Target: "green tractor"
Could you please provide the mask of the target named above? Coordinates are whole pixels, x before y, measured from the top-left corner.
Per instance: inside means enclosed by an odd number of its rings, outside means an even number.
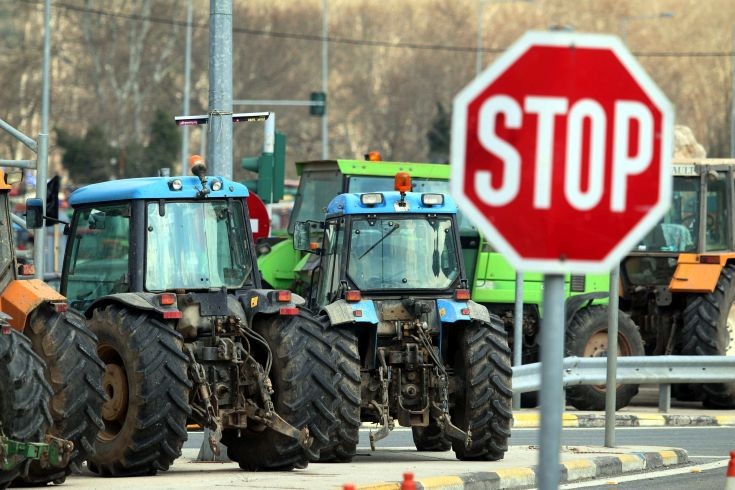
[[[455,203],[445,194],[409,192],[411,185],[407,174],[397,174],[397,192],[347,193],[335,197],[327,207],[326,222],[296,222],[295,248],[314,253],[319,260],[310,306],[340,335],[342,350],[353,353],[351,375],[342,380],[342,388],[350,393],[340,414],[343,420],[341,429],[332,433],[330,449],[323,452],[322,459],[348,460],[354,455],[360,421],[377,423],[381,428],[370,435],[371,446],[390,432],[396,419],[403,427],[412,427],[416,449],[424,451],[445,451],[451,447],[461,460],[500,460],[506,451],[511,422],[511,376],[510,353],[502,320],[471,299],[461,254]]]
[[[341,193],[389,191],[393,189],[394,177],[397,172],[407,172],[411,175],[412,191],[448,193],[449,166],[440,164],[350,160],[296,162],[300,180],[288,231],[292,237],[295,223],[323,219],[324,211],[332,198]],[[473,300],[501,318],[508,332],[513,332],[516,272],[500,253],[496,252],[469,221],[459,213],[458,217],[459,235],[467,279]],[[607,355],[607,297],[609,285],[609,274],[566,276],[565,288],[567,319],[565,356],[599,357]],[[315,256],[295,249],[291,238],[262,244],[259,248],[258,266],[265,282],[274,287],[291,289],[308,296],[311,285],[311,275],[318,261]],[[538,362],[543,290],[542,274],[525,274],[523,292],[523,323],[522,348],[523,364]],[[579,410],[604,410],[605,387],[579,385],[567,390],[567,402]],[[644,346],[637,328],[624,312],[619,313],[618,355],[643,355]],[[626,406],[638,391],[637,385],[619,385],[617,396],[617,407]],[[535,404],[535,394],[523,394],[524,405]]]
[[[257,269],[244,185],[219,177],[208,176],[202,160],[193,164],[194,176],[127,179],[90,185],[73,192],[69,202],[74,209],[60,287],[72,306],[83,313],[98,338],[97,351],[105,366],[102,384],[109,397],[102,410],[103,428],[95,442],[96,454],[88,464],[93,471],[106,476],[145,475],[168,469],[187,438],[187,424],[197,424],[213,432],[208,444],[217,455],[219,434],[230,458],[246,470],[290,470],[316,458],[338,418],[336,414],[343,402],[335,386],[340,380],[341,355],[317,320],[300,307],[305,300],[289,291],[263,289]]]

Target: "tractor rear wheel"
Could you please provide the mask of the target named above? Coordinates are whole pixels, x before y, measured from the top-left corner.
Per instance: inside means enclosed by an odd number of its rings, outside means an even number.
[[[49,432],[56,437],[74,442],[74,448],[69,465],[64,468],[42,468],[38,462],[33,462],[24,481],[28,483],[39,484],[62,481],[74,470],[78,470],[81,465],[94,451],[94,441],[102,425],[100,414],[105,397],[101,387],[101,382],[104,366],[96,352],[97,339],[88,328],[83,317],[72,311],[57,313],[49,304],[43,304],[31,314],[29,327],[26,331],[34,350],[46,363],[45,375],[54,392],[48,407],[54,422]]]
[[[460,342],[455,354],[454,370],[458,388],[454,396],[454,406],[449,411],[455,425],[464,431],[471,430],[472,442],[469,448],[459,441],[453,441],[453,448],[458,460],[499,460],[503,458],[508,446],[512,416],[511,407],[512,397],[511,382],[512,370],[506,332],[499,317],[490,314],[491,321],[490,325],[477,322],[470,323],[460,335]]]
[[[43,361],[34,353],[30,341],[16,330],[10,330],[9,334],[0,333],[0,432],[10,439],[25,442],[43,442],[46,431],[53,421],[47,407],[53,391],[45,379]],[[20,466],[4,471],[0,470],[0,488],[6,488],[20,473],[24,473],[27,468],[23,462]]]
[[[333,339],[328,336],[318,320],[302,310],[298,315],[290,317],[255,317],[254,330],[265,338],[272,353],[272,366],[269,375],[274,391],[272,398],[276,413],[296,429],[307,427],[313,442],[306,450],[295,440],[264,426],[245,429],[239,437],[236,430],[223,430],[222,443],[228,447],[228,458],[239,463],[242,469],[250,471],[277,470],[286,471],[307,466],[309,461],[317,460],[322,448],[329,445],[330,439],[341,419],[337,412],[344,406],[344,397],[340,388],[344,376],[341,371],[343,352],[332,345]],[[257,359],[263,363],[266,359]]]
[[[361,382],[360,361],[357,338],[353,332],[347,329],[337,327],[331,329],[327,315],[321,315],[319,320],[326,333],[332,347],[330,355],[333,362],[338,368],[342,380],[335,384],[335,388],[339,391],[338,396],[334,397],[331,410],[338,418],[338,423],[334,425],[329,436],[329,442],[320,450],[319,462],[350,462],[354,456],[359,438],[361,395]]]
[[[578,310],[567,326],[565,338],[565,356],[590,357],[607,357],[608,311],[607,306],[593,305]],[[606,385],[577,385],[566,389],[566,402],[579,410],[590,410],[597,411],[605,409]],[[641,356],[645,355],[644,345],[638,328],[628,315],[619,310],[618,315],[618,356]],[[617,386],[616,399],[616,409],[620,409],[628,405],[633,397],[638,393],[639,386],[635,384],[621,384]]]
[[[682,355],[720,355],[731,356],[735,355],[735,266],[727,265],[722,270],[716,286],[713,292],[695,297],[684,311],[684,323],[681,334],[683,340]],[[729,409],[735,408],[735,382],[689,385],[699,396],[706,408]]]
[[[413,440],[416,447],[417,451],[426,451],[435,452],[448,451],[452,446],[451,440],[446,437],[444,433],[432,417],[427,427],[412,427]]]
[[[102,386],[109,398],[102,407],[103,430],[98,433],[95,445],[96,453],[89,461],[89,469],[104,476],[121,476],[152,475],[161,470],[167,470],[172,462],[181,455],[181,447],[187,438],[186,421],[190,413],[189,394],[192,385],[187,376],[188,359],[182,352],[183,341],[180,334],[148,312],[128,309],[119,305],[110,305],[94,311],[89,327],[98,337],[97,352],[105,365]]]

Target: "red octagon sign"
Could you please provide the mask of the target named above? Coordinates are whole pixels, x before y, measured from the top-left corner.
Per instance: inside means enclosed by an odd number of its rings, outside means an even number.
[[[270,220],[267,208],[264,202],[257,194],[250,192],[246,200],[246,202],[248,209],[253,237],[256,241],[261,238],[267,238],[270,233]]]
[[[529,32],[522,38],[455,97],[453,108],[451,162],[451,190],[460,207],[516,269],[548,273],[591,272],[609,271],[659,221],[669,206],[673,128],[673,107],[616,36],[549,32]]]

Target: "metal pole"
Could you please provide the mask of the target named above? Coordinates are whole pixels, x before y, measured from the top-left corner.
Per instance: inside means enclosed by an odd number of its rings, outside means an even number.
[[[232,38],[232,0],[210,0],[209,100],[209,122],[207,126],[207,138],[208,142],[207,157],[207,166],[212,174],[232,179],[232,157],[233,153],[232,138],[232,58],[233,51]]]
[[[328,0],[322,0],[322,86],[322,91],[326,96],[328,88]],[[322,159],[327,160],[329,156],[328,116],[328,112],[325,107],[324,113],[321,118],[322,153]]]
[[[41,127],[41,131],[38,137],[38,147],[36,172],[36,197],[43,201],[43,211],[45,215],[47,185],[48,163],[48,134],[50,73],[50,19],[51,15],[50,0],[46,0],[44,7],[44,36],[42,82]],[[44,274],[45,226],[34,231],[34,243],[33,256],[36,278],[43,279]]]
[[[193,17],[193,0],[188,0],[187,13],[187,24],[185,48],[184,88],[183,105],[183,115],[188,116],[190,111],[190,86],[191,54],[192,25]],[[187,157],[189,149],[189,126],[183,126],[181,154],[181,175],[186,175],[187,171]]]
[[[475,69],[476,73],[476,76],[480,74],[482,67],[482,50],[483,38],[482,16],[484,4],[483,5],[483,0],[477,0],[476,7],[477,24],[476,55],[476,65]]]
[[[607,365],[606,391],[605,404],[605,447],[615,447],[616,399],[617,381],[618,325],[619,289],[619,279],[620,269],[618,265],[610,272],[609,287],[608,324]]]
[[[515,292],[514,315],[513,344],[513,366],[520,366],[522,363],[522,343],[523,335],[522,331],[523,325],[523,291],[524,287],[523,282],[523,272],[516,272]],[[520,393],[513,392],[512,399],[512,408],[516,410],[520,409],[521,395]]]
[[[272,155],[274,154],[275,138],[275,113],[271,112],[264,125],[264,138],[263,153]],[[269,198],[269,203],[274,203],[273,194],[273,186],[271,186]],[[267,206],[269,213],[271,207]],[[273,158],[271,162],[275,163]],[[274,173],[274,170],[270,171]]]
[[[542,321],[540,353],[542,366],[540,398],[541,416],[538,484],[540,490],[557,490],[560,478],[559,454],[561,447],[561,439],[563,400],[563,371],[564,317],[564,275],[548,274],[544,278],[544,293],[543,302],[544,312]]]

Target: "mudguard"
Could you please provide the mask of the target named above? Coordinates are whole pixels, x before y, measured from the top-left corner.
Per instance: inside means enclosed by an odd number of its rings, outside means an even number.
[[[363,300],[358,302],[350,303],[344,300],[339,300],[324,307],[324,312],[328,315],[331,326],[349,323],[366,323],[376,325],[378,324],[378,317],[372,300]]]
[[[156,300],[160,293],[137,292],[139,293],[116,293],[98,298],[90,304],[84,313],[87,318],[91,318],[93,311],[109,304],[120,304],[135,309],[147,311],[155,311],[162,315],[167,312],[179,311],[176,303],[170,306],[161,306]]]
[[[462,321],[468,321],[472,320],[490,324],[490,314],[486,307],[471,300],[464,302],[447,299],[437,299],[437,306],[441,323],[454,323]],[[469,310],[464,314],[463,310]]]
[[[597,291],[583,294],[575,295],[567,298],[565,302],[565,323],[569,323],[579,309],[581,309],[585,303],[591,304],[595,300],[609,298],[609,291]]]
[[[277,297],[279,290],[261,289],[252,289],[237,295],[245,311],[248,318],[251,318],[259,313],[268,314],[278,314],[281,308],[290,308],[303,306],[305,302],[304,298],[292,292],[290,302],[281,302],[277,301]]]
[[[26,325],[29,316],[39,305],[47,301],[56,302],[66,302],[66,298],[55,290],[39,279],[30,279],[26,280],[13,280],[3,292],[0,298],[0,310],[11,316],[10,325],[16,330],[22,332]]]

